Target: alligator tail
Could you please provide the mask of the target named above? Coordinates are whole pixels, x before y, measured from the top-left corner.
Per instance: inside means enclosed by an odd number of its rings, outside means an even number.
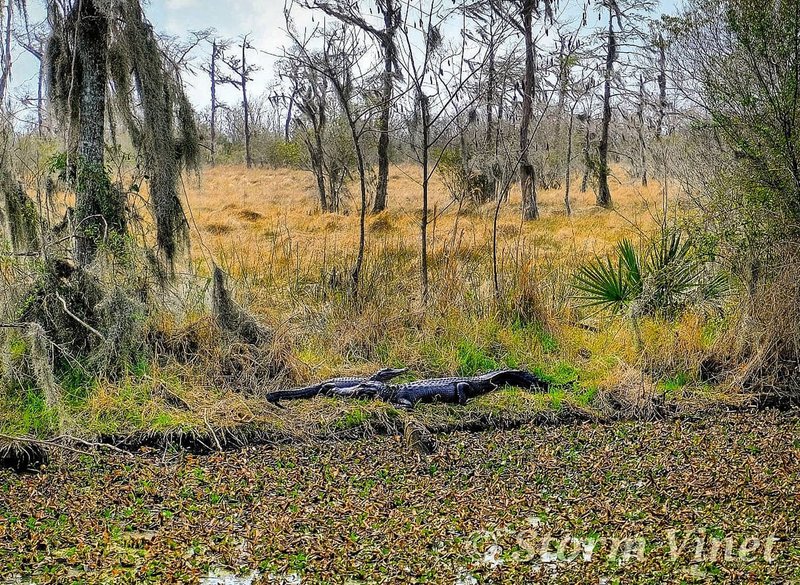
[[[506,370],[492,373],[491,378],[491,382],[498,386],[508,385],[534,391],[547,392],[549,389],[549,383],[529,371],[523,370]]]
[[[285,400],[294,400],[312,398],[318,395],[322,392],[324,387],[318,384],[317,385],[287,390],[276,391],[268,393],[265,397],[267,401],[281,408],[280,401]]]

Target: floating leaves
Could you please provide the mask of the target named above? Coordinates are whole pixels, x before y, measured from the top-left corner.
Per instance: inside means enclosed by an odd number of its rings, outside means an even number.
[[[0,471],[0,575],[31,574],[34,582],[196,582],[214,575],[258,576],[252,583],[337,583],[350,579],[359,582],[447,583],[598,582],[674,582],[719,574],[725,582],[780,582],[800,577],[797,504],[800,493],[800,420],[796,415],[765,412],[733,414],[698,420],[523,427],[516,430],[440,435],[436,454],[421,460],[405,450],[397,437],[375,437],[315,445],[252,448],[202,457],[153,450],[132,460],[72,458],[54,461],[43,474],[22,476]],[[765,562],[762,550],[747,563],[737,558],[697,564],[693,560],[696,536],[743,539],[776,535],[772,562]],[[641,561],[636,551],[610,562],[610,538],[643,538],[648,544]],[[669,530],[677,540],[691,543],[676,559],[670,556]],[[566,555],[558,552],[559,542],[567,542]],[[553,543],[543,550],[544,537]]]

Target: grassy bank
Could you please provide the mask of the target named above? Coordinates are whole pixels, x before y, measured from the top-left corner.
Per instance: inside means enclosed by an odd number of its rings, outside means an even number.
[[[663,192],[657,182],[644,189],[622,177],[614,192],[615,208],[607,211],[593,206],[593,193],[574,194],[572,217],[564,215],[561,191],[540,192],[542,220],[522,224],[516,191],[500,209],[497,228],[498,290],[492,277],[494,203],[475,209],[457,209],[438,182],[433,185],[431,207],[434,218],[429,229],[431,293],[426,305],[420,299],[418,168],[396,167],[391,177],[390,210],[368,219],[367,252],[359,301],[353,302],[346,289],[357,249],[358,214],[318,214],[311,175],[299,171],[218,167],[186,182],[193,232],[193,270],[183,273],[162,300],[171,312],[151,314],[143,328],[154,350],[131,361],[122,373],[110,378],[91,376],[84,364],[72,361],[57,381],[59,402],[48,405],[41,388],[10,376],[11,390],[0,397],[0,434],[50,436],[67,433],[79,436],[123,435],[140,431],[190,432],[252,424],[281,431],[293,419],[262,403],[267,390],[336,375],[366,373],[385,366],[407,366],[414,376],[469,374],[506,366],[530,368],[553,385],[549,396],[525,398],[522,407],[517,393],[507,392],[475,403],[490,415],[511,405],[536,415],[543,409],[557,411],[566,403],[593,409],[600,395],[614,392],[633,402],[656,398],[660,403],[709,400],[727,389],[713,385],[702,368],[725,322],[690,312],[675,320],[641,319],[637,339],[627,319],[603,317],[575,306],[571,284],[578,265],[609,250],[623,237],[639,241],[653,231]],[[274,332],[273,346],[256,350],[223,335],[208,315],[209,268],[213,260],[228,273],[236,300]],[[363,412],[384,412],[384,405],[335,405],[345,419],[356,421]],[[27,348],[25,339],[15,339],[8,348],[6,364],[14,364]],[[279,376],[266,375],[278,357],[283,368]],[[680,202],[674,202],[669,213],[680,214]],[[324,431],[328,421],[313,426]]]

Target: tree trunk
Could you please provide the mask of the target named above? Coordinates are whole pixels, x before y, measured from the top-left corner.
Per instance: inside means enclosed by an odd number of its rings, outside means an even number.
[[[525,74],[523,86],[522,117],[520,132],[520,183],[522,199],[522,215],[524,221],[533,220],[539,218],[535,179],[535,170],[529,155],[531,143],[530,130],[533,114],[533,101],[535,90],[535,46],[533,36],[533,0],[526,0],[523,7],[522,14],[525,42]]]
[[[378,213],[386,209],[388,194],[389,156],[389,145],[390,141],[389,130],[393,92],[393,64],[391,54],[391,49],[387,46],[388,40],[384,45],[384,63],[383,84],[381,96],[382,101],[379,122],[379,139],[377,148],[378,166],[378,172],[376,194],[372,212]],[[386,19],[390,18],[388,9]]]
[[[247,168],[252,168],[253,162],[251,147],[250,112],[247,91],[247,69],[246,58],[247,42],[243,40],[242,47],[242,58],[241,81],[241,87],[243,99],[245,146],[246,154],[246,164]]]
[[[356,263],[351,275],[353,298],[357,299],[359,292],[360,277],[364,259],[365,251],[366,229],[366,208],[367,202],[366,167],[359,136],[357,130],[357,122],[354,118],[343,92],[339,89],[339,94],[342,99],[343,105],[349,126],[357,159],[361,201],[359,221],[359,248]]]
[[[427,238],[428,216],[429,186],[430,173],[429,172],[429,161],[430,117],[428,97],[420,92],[420,104],[422,119],[422,166],[423,178],[422,182],[423,192],[423,200],[421,224],[421,270],[422,300],[426,305],[429,295],[428,258]]]
[[[557,78],[558,98],[556,106],[556,113],[555,128],[549,142],[550,146],[543,170],[539,178],[540,185],[545,189],[558,189],[562,186],[558,179],[559,158],[563,142],[561,133],[563,128],[566,107],[565,107],[568,90],[570,72],[568,58],[568,39],[562,35],[559,35],[558,71]],[[571,119],[567,125],[572,126]]]
[[[565,177],[565,195],[564,199],[566,212],[567,216],[571,216],[572,211],[571,206],[570,194],[571,184],[571,167],[573,144],[574,112],[574,106],[570,112],[569,124],[568,128],[567,147]]]
[[[659,101],[658,116],[656,128],[656,141],[662,138],[664,122],[667,104],[667,86],[666,61],[665,46],[662,34],[660,32],[658,38],[659,64],[659,73],[658,77],[659,95]]]
[[[491,24],[489,45],[488,52],[488,70],[486,100],[486,139],[485,146],[492,155],[496,157],[498,148],[495,126],[494,109],[496,78],[496,55],[493,22],[494,14],[490,14]],[[490,198],[497,196],[497,183],[492,164],[489,168],[483,171],[487,173],[484,191],[484,196]]]
[[[13,12],[14,0],[7,0],[6,9],[6,22],[5,35],[3,41],[3,54],[2,71],[0,71],[0,107],[4,106],[5,97],[11,72],[12,65],[11,44],[13,21]],[[2,2],[0,2],[0,8],[2,8]]]
[[[43,90],[45,74],[45,65],[44,56],[39,56],[39,63],[37,83],[37,132],[40,137],[43,135],[44,99],[43,94]]]
[[[210,131],[211,135],[210,140],[211,162],[212,166],[216,164],[216,156],[217,110],[218,106],[216,89],[217,81],[217,73],[216,66],[218,55],[218,46],[215,38],[212,43],[212,49],[210,67],[211,115]]]
[[[497,113],[493,143],[493,152],[495,157],[499,157],[500,151],[501,127],[505,112],[504,106],[508,83],[508,72],[504,71],[499,87],[499,97],[497,105]],[[510,188],[510,183],[506,181],[505,171],[502,172],[503,179],[496,183],[496,197],[500,198],[503,202],[507,202]]]
[[[313,152],[310,155],[312,169],[316,179],[320,202],[321,213],[327,213],[329,210],[327,199],[326,190],[324,170],[323,164],[315,150],[312,148]]]
[[[290,142],[290,136],[291,124],[293,117],[293,111],[296,98],[297,94],[296,88],[291,95],[287,110],[287,115],[285,120],[284,129],[284,139],[286,143]]]
[[[610,207],[612,202],[608,181],[610,171],[608,163],[609,137],[609,129],[612,115],[611,104],[611,87],[613,75],[613,67],[616,54],[616,39],[613,26],[613,11],[609,9],[608,39],[605,72],[603,110],[601,137],[598,149],[599,158],[598,163],[598,181],[597,206]]]
[[[593,165],[591,159],[591,145],[590,141],[591,135],[591,111],[587,107],[585,115],[585,132],[583,149],[584,165],[584,171],[580,189],[581,193],[585,193],[588,189],[588,184]]]
[[[647,164],[647,156],[646,142],[644,132],[644,118],[645,96],[645,91],[644,78],[640,74],[639,87],[639,102],[637,108],[637,133],[639,145],[639,150],[641,169],[641,183],[643,187],[647,187],[648,183]]]
[[[331,209],[327,194],[325,182],[324,153],[322,141],[322,134],[324,131],[324,125],[314,123],[315,131],[314,142],[313,146],[309,141],[311,163],[316,178],[320,200],[320,205],[322,213],[328,213]]]
[[[494,128],[495,123],[494,118],[494,101],[496,78],[496,61],[494,45],[494,40],[492,39],[489,46],[488,53],[488,69],[486,99],[486,141],[487,147],[493,144],[495,131]]]
[[[109,230],[124,231],[124,203],[111,187],[104,167],[104,135],[107,79],[107,65],[109,25],[106,17],[95,5],[95,0],[82,0],[80,5],[79,24],[76,47],[80,76],[80,92],[79,96],[77,166],[78,170],[75,211],[76,233],[75,259],[80,266],[87,266],[95,257],[99,240],[103,238]]]

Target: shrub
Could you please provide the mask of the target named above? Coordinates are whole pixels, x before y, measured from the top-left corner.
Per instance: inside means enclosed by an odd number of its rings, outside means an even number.
[[[717,307],[728,289],[726,276],[718,271],[710,259],[698,253],[692,241],[676,230],[665,230],[641,249],[637,249],[631,241],[624,239],[617,246],[614,254],[605,258],[597,258],[580,268],[575,279],[574,288],[578,291],[577,298],[583,306],[607,310],[614,314],[628,314],[634,317],[654,315],[670,318],[677,315],[690,306]]]
[[[446,149],[439,154],[439,164],[437,169],[448,192],[454,200],[464,205],[480,205],[491,199],[494,194],[494,181],[490,175],[482,169],[474,157],[464,160],[463,153],[456,149]]]

